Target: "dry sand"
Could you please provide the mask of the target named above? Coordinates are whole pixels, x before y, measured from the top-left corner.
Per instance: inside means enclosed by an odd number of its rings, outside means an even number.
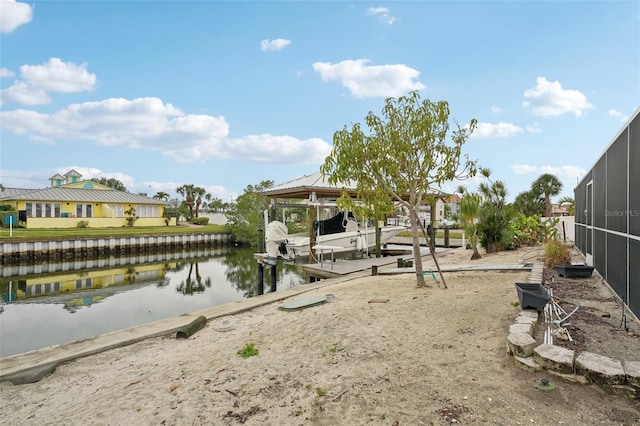
[[[446,274],[448,290],[431,283],[428,288],[417,288],[412,274],[342,279],[309,294],[333,294],[335,301],[296,312],[282,311],[276,303],[225,318],[236,328],[227,332],[215,331],[224,319],[215,319],[189,339],[157,338],[63,364],[51,375],[34,384],[20,385],[0,383],[0,424],[5,425],[225,425],[229,424],[268,425],[411,425],[432,424],[553,425],[593,425],[634,424],[640,420],[639,402],[606,394],[595,386],[568,382],[553,376],[520,370],[505,350],[507,330],[517,314],[515,282],[526,280],[529,272],[463,272]],[[480,263],[518,263],[526,252],[508,252],[485,256]],[[443,264],[469,263],[470,252],[458,249],[440,258]],[[554,392],[537,391],[532,385],[544,375],[557,386]],[[250,342],[260,351],[257,356],[242,359],[236,352]],[[369,303],[377,299],[389,300],[385,303]]]

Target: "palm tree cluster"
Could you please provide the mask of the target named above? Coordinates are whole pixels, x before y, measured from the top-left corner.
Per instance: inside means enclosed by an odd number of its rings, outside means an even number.
[[[543,215],[546,217],[551,217],[551,197],[559,194],[562,189],[563,185],[556,176],[547,173],[542,175],[533,182],[529,191],[522,192],[516,198],[514,202],[514,206],[517,211],[527,216],[538,215]]]
[[[508,193],[506,186],[503,181],[492,181],[491,176],[491,170],[486,168],[480,168],[479,173],[485,180],[479,184],[477,193],[471,193],[463,186],[458,187],[457,193],[461,196],[459,217],[465,229],[465,234],[473,251],[472,259],[481,258],[477,248],[479,243],[488,253],[516,246],[512,238],[519,234],[517,217],[537,217],[537,224],[542,215],[551,216],[551,196],[557,195],[562,188],[562,183],[552,174],[543,174],[531,184],[531,189],[518,195],[513,204],[508,204],[506,200]],[[573,203],[572,198],[566,197],[559,201]]]

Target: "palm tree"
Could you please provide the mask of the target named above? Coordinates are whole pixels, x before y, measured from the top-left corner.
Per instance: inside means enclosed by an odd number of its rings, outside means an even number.
[[[199,216],[200,206],[201,206],[203,201],[202,197],[206,197],[207,193],[205,189],[201,187],[194,187],[195,205],[195,216],[197,217]]]
[[[193,218],[194,216],[193,212],[195,199],[194,194],[194,184],[185,184],[177,188],[176,187],[176,192],[184,197],[184,201],[189,210],[189,219]]]
[[[481,256],[477,248],[478,244],[477,223],[477,218],[479,213],[481,200],[480,195],[473,193],[469,193],[464,186],[459,186],[457,191],[460,195],[460,212],[459,210],[460,219],[464,227],[464,233],[469,239],[470,244],[473,250],[471,260],[479,259]]]
[[[564,204],[569,204],[568,213],[570,216],[574,216],[575,212],[575,202],[573,198],[568,196],[565,196],[558,201],[559,205],[561,206]]]
[[[545,216],[548,217],[551,215],[551,202],[550,197],[559,194],[561,190],[563,185],[556,176],[547,173],[542,175],[532,183],[532,190],[540,194],[544,194],[545,202]]]
[[[168,193],[160,191],[153,196],[153,198],[158,199],[163,201],[167,201],[169,198],[170,197]]]

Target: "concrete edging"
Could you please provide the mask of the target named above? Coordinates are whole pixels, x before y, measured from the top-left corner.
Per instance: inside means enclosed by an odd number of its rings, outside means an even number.
[[[576,356],[575,351],[557,346],[546,344],[539,344],[535,339],[537,325],[540,314],[534,310],[521,310],[514,323],[510,327],[507,339],[507,352],[513,356],[518,366],[528,371],[538,372],[544,370],[555,374],[567,380],[595,384],[599,386],[609,393],[620,394],[633,399],[640,399],[640,361],[626,361],[588,352],[583,352]],[[544,267],[541,262],[537,262],[533,266],[528,282],[542,284],[542,276]]]

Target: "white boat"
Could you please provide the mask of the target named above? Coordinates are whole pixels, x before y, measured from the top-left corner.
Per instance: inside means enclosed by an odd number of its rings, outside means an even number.
[[[376,246],[376,229],[372,226],[363,227],[352,217],[344,218],[344,214],[340,213],[333,218],[318,222],[317,234],[314,247],[318,246],[317,251],[321,248],[327,252],[331,250],[337,252],[351,252],[355,251],[366,252]],[[284,223],[277,221],[271,221],[267,226],[265,235],[267,254],[271,257],[278,257],[289,260],[309,256],[311,251],[309,233],[288,234],[288,229]],[[380,228],[381,232],[380,245],[384,246],[397,234],[408,228],[404,226],[384,226]]]

